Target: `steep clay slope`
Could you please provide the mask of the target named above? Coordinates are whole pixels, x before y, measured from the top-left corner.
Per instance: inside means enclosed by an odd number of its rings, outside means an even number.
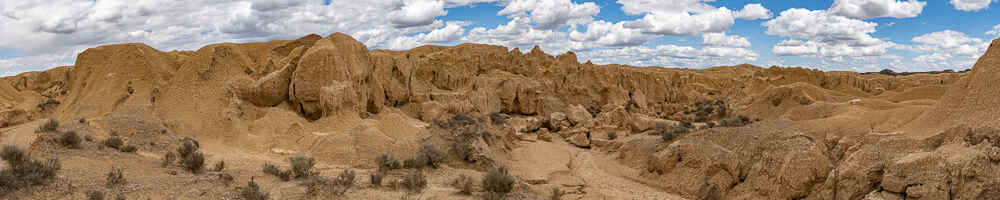
[[[472,165],[456,160],[431,175],[431,187],[422,198],[467,198],[453,193],[446,183],[459,174],[477,175],[492,165],[508,165],[518,177],[520,198],[544,196],[554,187],[571,191],[567,198],[602,199],[654,199],[701,198],[711,193],[729,199],[856,199],[866,195],[914,196],[909,183],[941,189],[944,168],[907,167],[914,161],[988,166],[985,170],[967,173],[985,181],[973,181],[981,189],[954,187],[974,198],[989,194],[993,176],[986,175],[996,166],[995,162],[982,162],[976,155],[992,155],[988,146],[974,147],[957,140],[958,128],[946,134],[939,132],[968,118],[947,108],[976,113],[976,117],[993,117],[990,76],[1000,52],[997,41],[971,72],[893,76],[745,65],[727,66],[699,70],[579,63],[573,52],[552,56],[535,47],[528,54],[494,45],[464,44],[452,47],[425,46],[405,51],[371,50],[349,36],[339,33],[324,37],[312,35],[289,41],[210,45],[195,51],[163,52],[142,44],[107,45],[81,52],[75,65],[0,79],[0,140],[29,147],[39,155],[57,157],[66,152],[25,137],[45,118],[81,124],[65,127],[101,139],[116,135],[140,146],[140,156],[120,158],[125,162],[154,163],[163,152],[172,150],[180,136],[199,139],[212,160],[226,160],[241,183],[256,175],[280,199],[301,197],[302,189],[259,173],[262,162],[281,163],[287,155],[310,155],[318,158],[320,170],[327,175],[351,168],[371,174],[376,156],[383,153],[398,157],[410,157],[420,144],[428,143],[446,147],[456,139],[436,122],[467,112],[500,141],[480,140],[482,161]],[[123,192],[132,197],[161,198],[220,198],[224,196],[187,196],[171,192],[182,177],[169,176],[164,186],[148,186]],[[697,131],[668,142],[650,134],[661,126],[683,124],[679,121],[693,121]],[[749,126],[712,128],[708,125],[739,115],[762,121]],[[724,101],[707,119],[685,111],[706,100]],[[365,188],[348,195],[397,200],[402,192]],[[73,152],[65,168],[84,167],[102,162],[86,154]],[[926,180],[909,180],[897,170],[926,171],[937,178]],[[83,179],[88,171],[103,173],[106,168],[72,169],[66,175]],[[33,197],[73,198],[52,192],[33,192],[16,195]],[[932,123],[936,131],[921,138],[908,137],[927,126]],[[204,183],[202,193],[220,193],[227,188]],[[143,175],[140,181],[153,181],[167,174]],[[535,166],[542,160],[554,162],[544,168]],[[146,169],[128,166],[138,174]],[[927,194],[942,194],[927,188]]]

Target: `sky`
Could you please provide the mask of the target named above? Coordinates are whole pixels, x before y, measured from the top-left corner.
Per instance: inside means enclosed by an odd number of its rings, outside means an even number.
[[[768,0],[383,0],[310,0],[288,1],[279,0],[229,1],[203,0],[62,0],[40,1],[2,0],[0,9],[0,75],[7,76],[59,66],[73,65],[76,55],[89,48],[109,44],[141,42],[163,51],[194,50],[208,44],[227,42],[253,42],[294,39],[313,33],[323,35],[340,32],[351,35],[372,49],[404,50],[423,45],[454,45],[464,43],[479,43],[501,45],[527,52],[536,45],[549,54],[556,55],[571,51],[576,53],[581,62],[591,61],[597,64],[625,64],[637,66],[700,68],[748,63],[760,66],[797,66],[831,71],[836,70],[865,72],[886,69],[897,71],[961,70],[969,68],[986,49],[992,39],[1000,37],[1000,0]]]

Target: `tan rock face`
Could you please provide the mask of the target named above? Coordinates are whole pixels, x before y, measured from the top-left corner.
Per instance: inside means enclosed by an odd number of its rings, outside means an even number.
[[[351,98],[346,100],[352,102],[367,102],[367,90],[349,90],[355,94],[323,93],[323,87],[334,86],[334,90],[345,91],[337,88],[352,88],[356,87],[363,88],[362,82],[370,71],[372,67],[367,48],[361,43],[346,35],[340,33],[336,33],[325,38],[318,40],[309,50],[305,52],[292,76],[290,87],[290,100],[299,108],[301,113],[306,117],[314,120],[320,118],[331,106],[323,106],[320,98],[327,98],[332,95],[342,98]]]
[[[567,138],[567,139],[570,143],[578,147],[587,148],[591,147],[591,140],[590,140],[588,132],[576,132]]]
[[[238,84],[237,95],[241,98],[250,102],[256,105],[265,107],[274,106],[289,99],[289,86],[293,73],[296,69],[295,63],[289,63],[280,69],[252,82],[243,82]],[[290,59],[298,59],[306,48],[298,48],[293,51]]]
[[[277,154],[315,153],[344,166],[367,166],[377,154],[393,150],[411,157],[412,147],[394,147],[442,139],[426,137],[430,122],[459,113],[498,114],[511,117],[506,125],[491,126],[492,137],[470,136],[474,154],[464,159],[481,163],[530,162],[524,170],[537,168],[538,161],[549,159],[547,145],[561,145],[559,162],[581,164],[563,153],[574,152],[574,158],[598,159],[604,152],[633,168],[614,171],[594,163],[581,173],[581,165],[550,165],[540,173],[521,173],[534,188],[548,188],[547,184],[572,185],[580,197],[613,199],[615,194],[631,192],[623,189],[609,193],[592,179],[576,176],[625,174],[636,175],[653,189],[693,198],[706,193],[705,188],[714,188],[723,199],[987,199],[997,196],[1000,142],[999,132],[967,129],[939,132],[959,122],[991,124],[997,113],[993,95],[998,50],[991,48],[969,77],[960,74],[889,76],[775,67],[763,68],[749,65],[729,66],[700,70],[580,64],[572,51],[554,58],[537,47],[527,54],[494,45],[466,44],[451,47],[425,46],[405,51],[371,50],[348,35],[334,34],[324,38],[313,34],[293,41],[211,45],[195,51],[162,52],[141,44],[112,45],[89,49],[80,55],[75,66],[0,78],[0,127],[41,118],[96,118],[129,110],[162,120],[170,131],[225,141],[238,140],[234,145]],[[660,126],[680,126],[684,109],[696,101],[723,100],[731,113],[766,121],[746,127],[710,127],[705,123],[695,123],[696,131],[665,142],[659,136],[645,134]],[[63,102],[48,112],[34,112],[34,108],[46,98]],[[916,120],[894,116],[923,115]],[[907,129],[920,129],[920,134],[912,135]],[[536,148],[519,153],[518,147]],[[503,135],[525,136],[516,140]]]

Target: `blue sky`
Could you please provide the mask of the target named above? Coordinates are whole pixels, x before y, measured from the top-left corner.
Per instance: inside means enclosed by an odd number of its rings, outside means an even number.
[[[828,70],[873,71],[888,69],[899,71],[919,71],[969,68],[993,38],[1000,37],[1000,19],[996,0],[959,1],[955,0],[924,1],[918,0],[841,0],[819,1],[781,0],[764,1],[756,0],[713,1],[691,0],[320,0],[293,1],[275,0],[234,1],[102,0],[91,1],[61,0],[47,2],[3,0],[0,11],[0,74],[8,75],[72,64],[77,53],[99,45],[130,42],[142,42],[161,50],[193,50],[207,44],[223,42],[248,42],[295,38],[312,33],[324,35],[343,31],[374,49],[407,49],[422,45],[452,45],[469,42],[502,45],[526,51],[537,44],[549,54],[557,55],[569,51],[577,52],[582,62],[590,60],[600,64],[702,68],[747,63],[763,66],[798,66]]]

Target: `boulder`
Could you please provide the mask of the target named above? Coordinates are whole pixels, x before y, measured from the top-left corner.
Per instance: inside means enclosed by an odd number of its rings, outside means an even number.
[[[340,86],[333,86],[332,90],[344,91],[337,88],[358,88],[366,75],[370,73],[372,67],[367,47],[349,36],[341,33],[335,33],[318,41],[302,55],[297,68],[292,75],[290,87],[290,99],[303,115],[309,119],[314,120],[319,118],[328,111],[322,106],[320,101],[324,88],[336,84],[344,84]],[[337,96],[353,98],[348,100],[352,102],[367,102],[367,95],[364,90],[353,89],[354,95],[344,94],[334,94]]]
[[[566,115],[569,121],[575,126],[586,125],[584,124],[590,123],[594,119],[590,112],[587,111],[583,106],[579,105],[574,105],[570,106],[569,105]]]
[[[549,124],[553,131],[557,132],[561,130],[568,130],[571,126],[572,128],[572,123],[570,122],[565,114],[560,112],[554,112],[549,115]]]
[[[584,148],[588,148],[591,146],[591,142],[587,132],[575,132],[577,133],[573,134],[569,137],[567,139],[570,143],[578,147]]]
[[[280,69],[269,74],[251,83],[244,81],[238,83],[236,93],[239,98],[250,102],[258,106],[267,107],[274,106],[288,99],[289,90],[289,86],[293,72],[297,69],[295,63],[289,63]],[[292,57],[300,57],[305,48],[298,48],[292,51]]]
[[[514,128],[515,131],[523,133],[527,133],[534,132],[541,128],[542,122],[534,117],[519,117],[510,119],[509,124],[510,127]]]
[[[633,113],[631,119],[627,122],[629,122],[629,127],[632,132],[638,133],[657,128],[661,126],[670,127],[681,126],[681,122],[677,121],[655,118],[643,115],[644,114]]]

